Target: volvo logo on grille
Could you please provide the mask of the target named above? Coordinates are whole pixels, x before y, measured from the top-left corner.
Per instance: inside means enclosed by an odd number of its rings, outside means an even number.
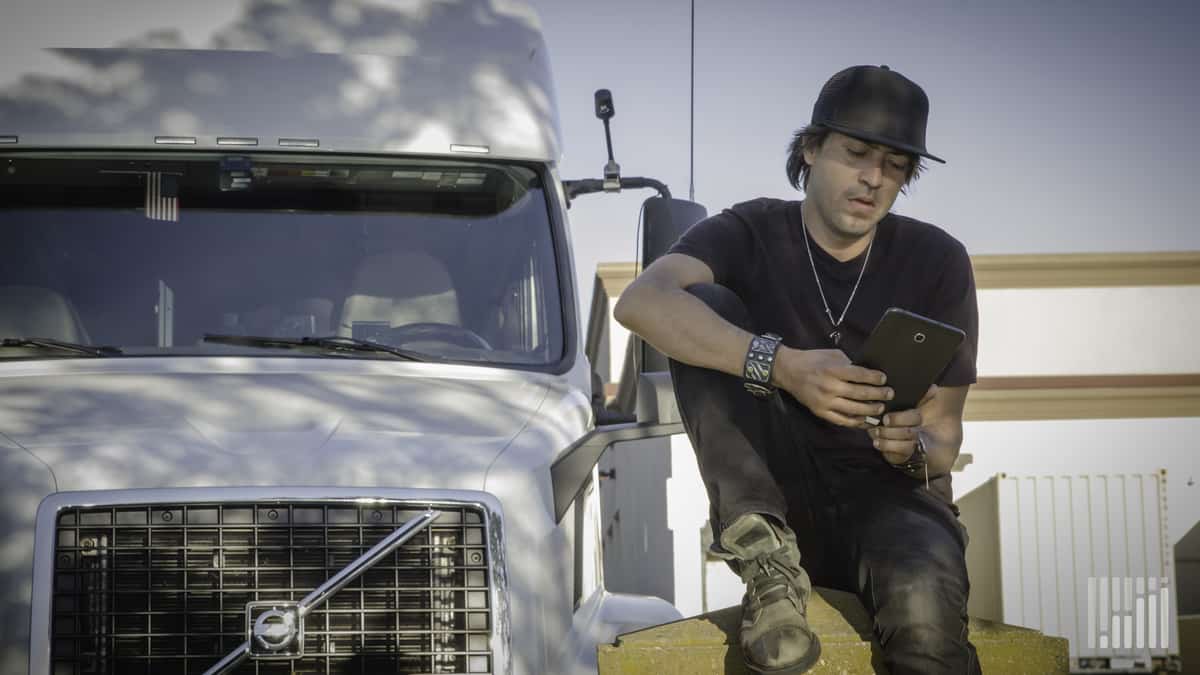
[[[367,570],[382,560],[441,515],[439,511],[429,510],[405,523],[344,568],[335,574],[297,603],[254,602],[247,605],[247,640],[205,672],[205,675],[216,675],[231,672],[247,658],[297,658],[303,655],[303,619],[311,612]]]
[[[303,618],[300,613],[300,606],[295,603],[252,602],[247,604],[247,633],[249,644],[249,656],[256,658],[298,658],[303,655]]]

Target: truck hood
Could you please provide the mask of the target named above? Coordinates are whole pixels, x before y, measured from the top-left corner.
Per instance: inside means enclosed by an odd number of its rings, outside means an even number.
[[[166,373],[147,363],[113,367],[52,366],[50,372],[0,373],[0,433],[38,457],[52,469],[60,490],[108,489],[181,486],[262,485],[373,486],[483,489],[486,469],[529,420],[544,400],[549,382],[542,375],[463,366],[363,362],[313,366],[291,358],[266,370],[251,359],[213,359],[211,363],[182,368],[172,363]]]

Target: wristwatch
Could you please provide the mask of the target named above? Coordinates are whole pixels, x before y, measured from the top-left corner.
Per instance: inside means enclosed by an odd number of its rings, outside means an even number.
[[[775,389],[770,383],[777,352],[782,341],[782,337],[772,333],[766,333],[752,337],[745,359],[743,371],[743,384],[747,391],[756,397],[765,398],[774,393]]]

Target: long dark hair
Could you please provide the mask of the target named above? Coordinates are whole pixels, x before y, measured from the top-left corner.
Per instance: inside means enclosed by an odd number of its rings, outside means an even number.
[[[832,130],[826,126],[810,124],[796,132],[789,146],[786,164],[786,172],[790,184],[797,190],[806,190],[811,166],[805,160],[803,152],[805,146],[810,145],[818,150],[822,147]],[[927,166],[919,155],[909,154],[910,163],[904,184],[901,188],[902,193],[907,194],[907,187],[917,179]]]

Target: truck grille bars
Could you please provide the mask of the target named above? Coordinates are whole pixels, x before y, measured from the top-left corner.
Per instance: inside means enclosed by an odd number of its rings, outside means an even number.
[[[313,502],[269,502],[249,503],[188,503],[63,509],[58,515],[52,609],[51,672],[79,674],[201,674],[261,633],[267,638],[282,630],[286,612],[302,620],[301,642],[285,649],[259,641],[251,656],[234,673],[493,673],[492,610],[485,514],[479,506],[437,506],[442,515],[422,530],[413,519],[429,518],[425,505],[397,503]],[[321,603],[314,592],[388,536],[407,540]],[[412,533],[398,532],[411,524]]]

